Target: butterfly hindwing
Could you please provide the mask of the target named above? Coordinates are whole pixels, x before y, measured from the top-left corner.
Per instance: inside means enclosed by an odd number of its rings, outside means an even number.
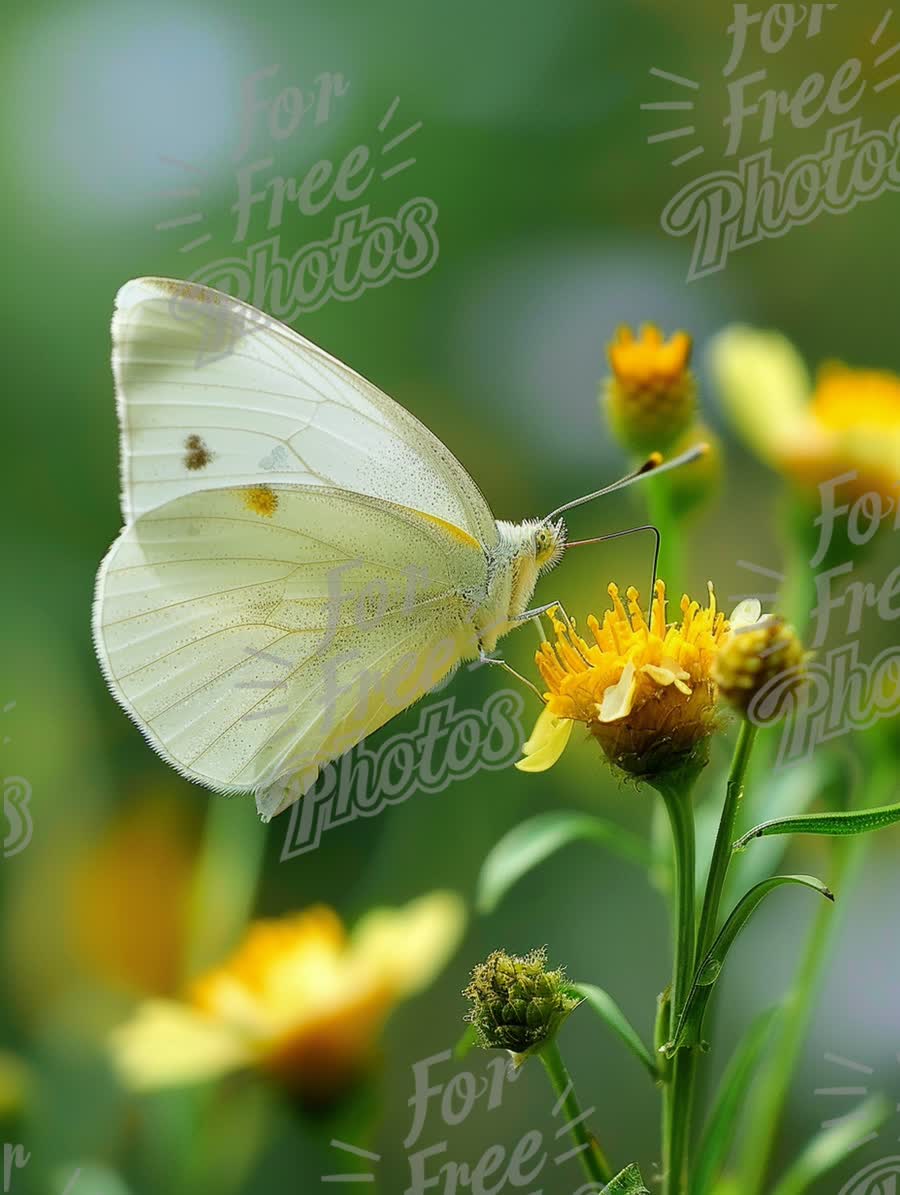
[[[484,591],[488,568],[482,548],[465,531],[403,506],[324,487],[274,485],[212,489],[178,497],[127,526],[112,547],[98,575],[94,630],[98,654],[113,692],[160,753],[186,775],[219,791],[263,791],[293,775],[311,775],[428,691],[463,658],[476,655],[478,647],[471,621],[471,595]]]

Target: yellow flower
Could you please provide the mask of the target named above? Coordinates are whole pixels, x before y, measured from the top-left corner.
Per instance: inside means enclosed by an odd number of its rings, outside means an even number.
[[[711,363],[724,404],[745,441],[764,462],[802,485],[810,487],[854,471],[859,476],[847,487],[857,494],[873,490],[894,498],[900,473],[900,379],[892,373],[853,369],[833,362],[822,367],[815,386],[800,355],[787,339],[776,332],[764,332],[736,325],[719,334],[711,348]]]
[[[189,823],[169,798],[149,792],[118,813],[75,867],[65,905],[71,939],[77,947],[80,960],[102,979],[138,994],[169,995],[178,989],[185,944],[196,850]]]
[[[677,437],[687,429],[694,417],[696,404],[696,385],[689,367],[693,341],[685,332],[678,332],[665,342],[659,329],[653,325],[644,325],[637,339],[627,327],[619,328],[616,338],[607,348],[613,375],[607,382],[606,397],[607,410],[613,431],[625,446],[634,452],[667,451]]]
[[[372,1063],[380,1030],[395,1004],[427,987],[459,943],[465,920],[461,899],[449,892],[434,892],[398,910],[382,909],[368,913],[349,936],[336,912],[322,905],[281,919],[255,922],[234,954],[219,967],[197,979],[185,1001],[152,1000],[139,1007],[132,1021],[114,1032],[112,1044],[117,1067],[129,1087],[145,1090],[216,1078],[232,1070],[251,1067],[273,1077],[311,1103],[330,1102],[351,1085]]]
[[[715,728],[716,689],[711,672],[718,648],[729,632],[730,622],[717,610],[713,587],[709,585],[709,606],[702,608],[686,596],[681,601],[682,622],[667,625],[665,584],[658,580],[649,623],[641,610],[636,589],[627,590],[627,611],[614,584],[608,587],[613,606],[600,623],[593,615],[588,618],[589,639],[582,638],[574,628],[553,617],[555,643],[544,642],[535,659],[547,687],[547,705],[526,748],[526,758],[516,766],[525,771],[541,771],[553,765],[564,750],[573,721],[584,722],[613,764],[634,775],[647,777],[681,766],[693,758]]]

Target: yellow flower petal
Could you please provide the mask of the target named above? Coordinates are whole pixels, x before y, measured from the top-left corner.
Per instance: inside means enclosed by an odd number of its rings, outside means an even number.
[[[398,999],[410,996],[426,988],[443,968],[460,943],[467,920],[464,901],[451,891],[435,891],[413,901],[402,909],[376,909],[367,914],[357,925],[351,938],[351,956],[354,961],[372,970],[393,992]]]
[[[613,722],[628,716],[632,709],[635,695],[637,690],[637,675],[633,662],[628,661],[617,684],[606,689],[604,693],[599,707],[598,716],[600,722],[606,723]]]
[[[736,606],[729,619],[729,623],[732,631],[737,631],[754,625],[759,622],[762,615],[762,608],[759,599],[744,599]]]
[[[249,1064],[252,1060],[251,1053],[234,1030],[224,1022],[213,1020],[185,1005],[166,1000],[150,1000],[141,1005],[131,1021],[113,1032],[111,1042],[115,1065],[125,1082],[134,1090],[149,1090],[214,1079]]]
[[[555,728],[559,720],[551,711],[549,706],[545,704],[536,722],[531,735],[522,746],[523,755],[528,756],[543,747]]]
[[[762,331],[735,324],[715,337],[710,348],[710,363],[722,402],[736,427],[750,447],[768,464],[778,466],[801,430],[811,422],[808,405],[812,389],[812,382],[804,361],[792,344],[779,333]]]
[[[573,726],[572,720],[558,717],[550,712],[549,706],[544,708],[537,721],[531,736],[523,746],[524,758],[515,763],[516,768],[522,772],[535,773],[546,771],[556,763],[563,753],[569,741]]]
[[[687,696],[691,695],[692,690],[685,682],[690,679],[690,673],[667,660],[661,665],[645,664],[640,670],[662,687],[673,685],[682,693]]]

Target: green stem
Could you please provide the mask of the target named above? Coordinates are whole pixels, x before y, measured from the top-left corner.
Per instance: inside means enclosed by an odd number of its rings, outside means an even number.
[[[783,1005],[767,1055],[768,1060],[750,1094],[743,1148],[738,1169],[740,1190],[746,1195],[761,1195],[778,1137],[778,1131],[798,1059],[810,1023],[830,949],[841,920],[832,910],[823,906],[817,916],[791,989]],[[829,565],[825,561],[815,571],[810,564],[816,550],[815,510],[809,499],[793,490],[784,496],[780,519],[785,555],[787,579],[780,597],[780,607],[800,636],[805,638],[817,600],[816,574]],[[868,844],[861,839],[839,841],[834,844],[834,867],[830,880],[832,888],[846,892]],[[776,740],[771,734],[765,736],[762,748],[754,760],[753,774],[762,777],[770,768]],[[877,794],[882,788],[877,777],[871,786]]]
[[[190,918],[190,934],[185,964],[186,976],[190,977],[218,962],[235,946],[252,913],[264,856],[267,829],[257,819],[253,803],[217,796],[210,798],[201,853],[194,877]]]
[[[740,1167],[742,1192],[746,1195],[761,1195],[778,1136],[778,1127],[818,994],[821,980],[833,939],[836,920],[831,906],[819,910],[806,947],[800,969],[782,1006],[782,1015],[768,1052],[769,1061],[751,1095],[748,1116],[749,1129]],[[860,852],[861,840],[848,840],[837,847],[838,862],[831,883],[833,887],[839,888],[854,855]]]
[[[758,728],[747,719],[742,721],[727,782],[725,800],[711,862],[700,920],[698,943],[698,960],[703,960],[714,942],[718,928],[719,910],[731,859],[737,818],[744,791],[747,771]]]
[[[675,861],[676,926],[671,1009],[670,1037],[674,1030],[690,991],[695,961],[696,927],[695,902],[696,867],[695,826],[691,797],[692,779],[688,781],[658,782],[655,786],[663,798],[669,818],[673,838]],[[665,1195],[683,1195],[686,1189],[687,1157],[692,1111],[696,1061],[692,1050],[684,1049],[677,1052],[672,1065],[671,1080],[665,1090],[664,1127],[664,1147]]]
[[[586,1118],[581,1109],[574,1086],[557,1044],[554,1038],[541,1050],[539,1055],[549,1076],[554,1089],[561,1102],[563,1114],[570,1129],[572,1138],[579,1150],[580,1161],[586,1176],[590,1182],[609,1183],[613,1177],[612,1171],[598,1143],[587,1127]]]
[[[768,1062],[751,1094],[747,1120],[746,1144],[740,1161],[741,1190],[744,1195],[762,1195],[778,1136],[778,1130],[800,1053],[814,1012],[824,970],[841,921],[828,907],[820,910],[807,943],[799,970],[782,1008],[782,1012],[768,1055]],[[837,839],[833,845],[834,864],[830,881],[832,888],[844,896],[840,907],[846,911],[848,903],[846,896],[870,846],[871,838]],[[893,790],[895,773],[892,759],[881,763],[873,759],[869,799],[863,805],[876,804]]]
[[[779,519],[779,531],[785,557],[786,578],[779,597],[779,609],[801,637],[805,637],[811,620],[811,614],[817,603],[816,573],[827,566],[825,562],[814,571],[810,563],[816,553],[818,534],[815,524],[816,509],[812,499],[796,490],[790,490],[783,496]]]

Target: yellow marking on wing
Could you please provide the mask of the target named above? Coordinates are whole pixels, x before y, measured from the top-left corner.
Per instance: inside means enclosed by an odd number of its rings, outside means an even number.
[[[269,486],[261,485],[244,490],[241,497],[248,509],[264,517],[272,517],[278,506],[278,495]]]
[[[481,544],[473,537],[463,529],[437,516],[409,507],[401,507],[413,513],[418,517],[428,521],[441,528],[459,542],[475,548],[480,552],[483,550]]]

